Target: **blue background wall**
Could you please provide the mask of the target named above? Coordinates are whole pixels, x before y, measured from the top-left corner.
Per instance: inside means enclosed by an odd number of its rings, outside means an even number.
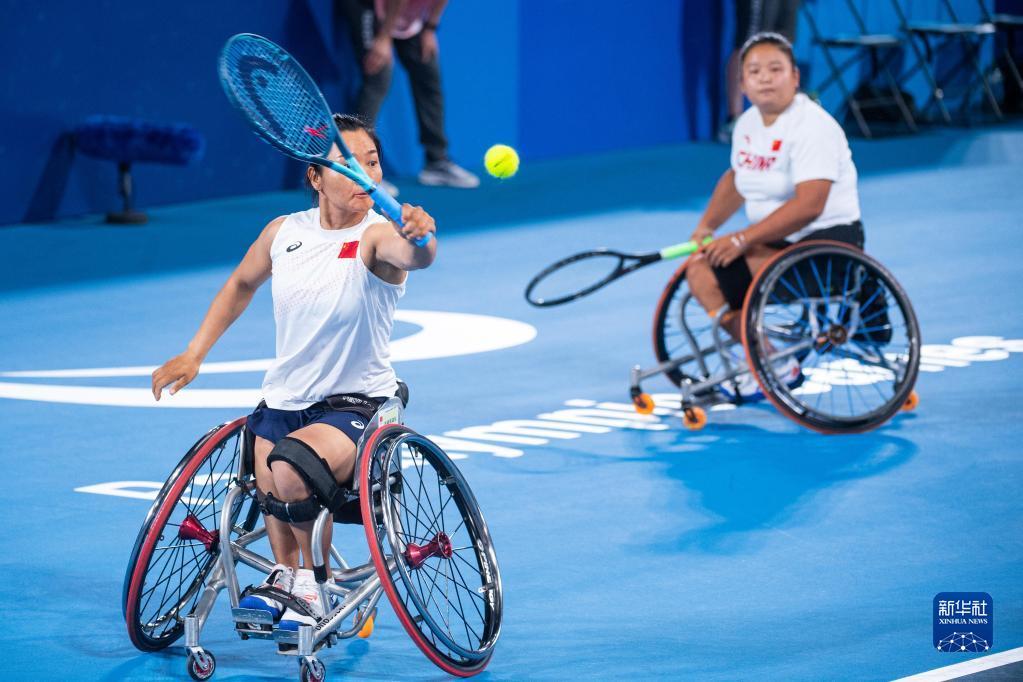
[[[264,34],[283,44],[307,66],[333,106],[345,110],[358,85],[346,27],[336,17],[332,0],[198,1],[62,0],[34,3],[0,0],[0,175],[0,225],[104,211],[117,205],[114,164],[74,155],[64,133],[89,114],[104,113],[194,124],[209,141],[205,158],[192,168],[141,165],[135,170],[137,202],[144,206],[297,187],[303,174],[300,166],[273,152],[251,134],[224,98],[215,74],[216,55],[227,36],[244,30]],[[642,3],[584,0],[521,0],[502,2],[452,0],[440,33],[452,157],[478,170],[484,149],[498,141],[518,146],[526,161],[711,138],[723,112],[722,72],[734,32],[732,3],[700,0],[646,0]],[[378,122],[391,176],[414,175],[422,161],[406,79],[400,67]],[[797,46],[807,88],[823,75],[821,59],[802,22]],[[896,24],[889,0],[865,0],[861,3],[871,28],[893,30]],[[824,30],[849,29],[842,2],[811,2]],[[937,0],[901,0],[915,17],[939,17]],[[976,2],[955,0],[965,19],[976,17]],[[840,107],[841,101],[836,90],[825,94],[825,105]]]

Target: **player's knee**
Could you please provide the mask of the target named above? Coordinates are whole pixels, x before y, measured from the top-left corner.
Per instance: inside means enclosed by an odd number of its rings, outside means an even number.
[[[694,294],[698,296],[710,290],[716,289],[716,281],[710,266],[705,258],[697,258],[690,261],[686,269],[686,278],[690,289]]]
[[[291,437],[285,437],[278,442],[268,457],[267,461],[272,473],[279,499],[288,502],[315,496],[321,505],[333,511],[346,502],[349,497],[348,490],[339,486],[329,465],[310,445],[301,440]]]
[[[275,463],[271,470],[275,488],[276,488],[280,499],[288,502],[303,499],[309,496],[310,492],[305,482],[294,466],[286,462],[281,461]]]

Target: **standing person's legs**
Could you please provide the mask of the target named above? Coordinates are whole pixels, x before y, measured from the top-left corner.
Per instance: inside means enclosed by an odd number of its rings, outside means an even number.
[[[421,36],[417,35],[407,39],[396,39],[394,43],[396,52],[400,61],[408,73],[417,116],[420,142],[424,149],[427,164],[447,160],[447,150],[448,144],[444,130],[444,101],[439,63],[439,59],[436,55],[429,61],[423,61]]]
[[[717,140],[724,144],[730,144],[732,132],[737,118],[743,113],[745,106],[745,99],[741,89],[741,75],[740,50],[745,42],[757,29],[763,9],[763,0],[735,0],[735,16],[734,47],[726,63],[725,74],[727,118],[717,131]]]
[[[355,106],[355,114],[373,126],[390,86],[393,72],[393,64],[389,64],[374,74],[366,74],[363,68],[363,62],[376,34],[378,24],[373,6],[372,0],[339,0],[338,5],[348,24],[354,51],[359,70],[362,75],[362,79]]]
[[[758,30],[780,33],[791,42],[794,43],[798,16],[799,0],[763,0],[762,18]]]
[[[735,24],[734,47],[726,66],[726,93],[729,116],[732,121],[744,111],[744,96],[741,91],[741,66],[739,62],[739,56],[740,48],[751,35],[756,32],[762,3],[754,0],[735,0]]]

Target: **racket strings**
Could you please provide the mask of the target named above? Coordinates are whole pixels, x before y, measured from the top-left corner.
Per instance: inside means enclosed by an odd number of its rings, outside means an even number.
[[[612,281],[620,274],[623,261],[619,255],[612,253],[592,253],[555,266],[541,274],[530,283],[527,298],[535,305],[554,305],[560,302],[566,302],[594,290]]]
[[[266,41],[246,36],[232,40],[222,54],[222,70],[234,98],[262,134],[279,145],[303,154],[326,157],[330,152],[334,137],[330,112],[315,86],[301,67],[289,56]]]

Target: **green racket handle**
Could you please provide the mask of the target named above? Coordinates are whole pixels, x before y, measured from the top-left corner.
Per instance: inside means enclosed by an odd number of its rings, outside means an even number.
[[[711,237],[706,237],[700,245],[691,240],[661,249],[659,253],[662,260],[668,260],[690,255],[699,249],[703,245],[709,244],[714,239]]]

